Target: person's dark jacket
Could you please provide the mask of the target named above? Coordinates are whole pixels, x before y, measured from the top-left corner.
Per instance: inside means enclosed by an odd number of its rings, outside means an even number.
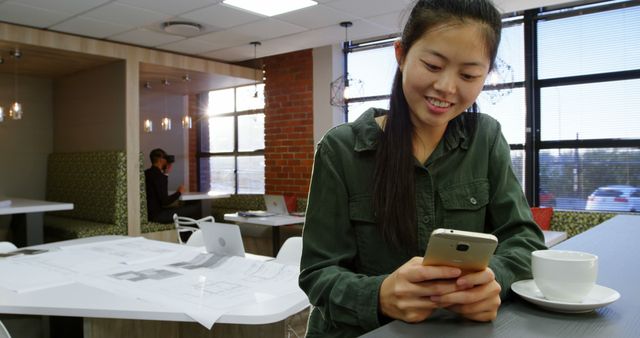
[[[513,282],[531,278],[531,251],[546,249],[543,234],[534,221],[528,204],[518,180],[512,169],[509,145],[502,134],[500,124],[488,115],[478,113],[476,132],[471,134],[464,128],[460,119],[451,121],[443,138],[424,164],[415,160],[416,240],[419,246],[414,253],[387,245],[377,226],[372,200],[376,150],[382,131],[374,118],[388,112],[381,109],[372,109],[365,112],[354,122],[340,125],[328,132],[317,146],[305,219],[299,286],[308,295],[312,308],[305,337],[357,337],[380,326],[390,320],[379,313],[379,290],[384,279],[413,257],[424,255],[431,232],[438,227],[495,234],[500,243],[489,265],[502,289],[501,298],[506,297]]]
[[[177,200],[181,196],[181,192],[176,192],[168,196],[168,178],[158,167],[153,166],[146,170],[145,171],[145,177],[147,200],[148,219],[151,221],[155,221],[156,217],[164,207],[168,206]]]

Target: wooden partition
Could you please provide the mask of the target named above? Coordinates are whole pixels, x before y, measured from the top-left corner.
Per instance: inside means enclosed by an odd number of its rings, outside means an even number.
[[[255,74],[254,69],[204,59],[139,47],[30,28],[3,23],[0,23],[0,48],[4,51],[14,48],[19,48],[25,51],[21,74],[48,77],[55,77],[100,66],[113,62],[124,62],[122,90],[125,100],[122,111],[112,112],[125,116],[121,120],[124,139],[122,143],[127,153],[127,186],[129,235],[140,235],[140,198],[139,193],[140,181],[139,170],[140,132],[139,97],[141,84],[146,76],[162,76],[163,69],[170,73],[181,73],[185,71],[204,74],[213,89],[253,83]],[[65,130],[54,130],[54,140],[57,133],[61,133]],[[145,73],[144,67],[151,70],[149,74]],[[194,86],[193,90],[200,90]]]

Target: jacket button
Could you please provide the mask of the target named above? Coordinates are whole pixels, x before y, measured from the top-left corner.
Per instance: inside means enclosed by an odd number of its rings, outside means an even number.
[[[478,204],[477,203],[477,200],[473,197],[470,198],[470,203],[474,205]]]
[[[428,216],[424,216],[423,218],[423,222],[426,224],[430,223],[429,222],[429,218]]]

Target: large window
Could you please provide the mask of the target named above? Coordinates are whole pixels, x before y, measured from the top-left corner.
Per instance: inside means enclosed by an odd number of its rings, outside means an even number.
[[[511,148],[513,168],[531,204],[576,210],[640,211],[637,197],[640,192],[640,72],[640,8],[638,1],[617,0],[586,3],[567,8],[544,8],[531,10],[505,17],[497,64],[498,72],[489,76],[483,92],[478,99],[480,111],[497,119]],[[395,69],[395,58],[388,41],[382,42],[376,52],[372,51],[372,43],[368,41],[361,47],[356,43],[349,49],[347,66],[350,75],[379,83],[366,85],[361,95],[349,99],[347,121],[353,121],[369,106],[388,107],[391,79],[388,69]]]
[[[537,67],[537,79],[533,81],[532,99],[539,100],[539,104],[532,108],[538,130],[533,136],[537,151],[538,173],[533,179],[539,190],[553,194],[555,207],[562,209],[629,211],[640,211],[630,200],[635,199],[631,195],[640,185],[640,112],[637,108],[640,102],[640,8],[637,1],[610,1],[569,9],[532,14],[537,44],[530,61]],[[602,191],[620,191],[620,197],[602,198]]]
[[[203,101],[207,102],[206,119],[202,120],[199,126],[199,182],[201,191],[211,191],[238,194],[264,194],[264,170],[265,166],[264,151],[264,84],[210,91]]]
[[[348,111],[347,122],[355,121],[364,111],[371,107],[388,108],[389,104],[389,96],[394,75],[397,68],[397,64],[395,59],[393,46],[388,42],[381,45],[372,47],[361,47],[355,46],[348,55],[347,62],[348,71],[350,76],[360,82],[362,86],[356,86],[355,90],[351,90],[350,94],[353,98],[348,101]]]

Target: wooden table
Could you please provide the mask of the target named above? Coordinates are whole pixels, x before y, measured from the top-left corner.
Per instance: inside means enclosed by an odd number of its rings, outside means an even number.
[[[575,250],[591,252],[599,256],[599,271],[597,283],[616,290],[621,294],[621,298],[614,303],[589,313],[569,314],[547,311],[525,301],[514,294],[501,308],[497,319],[492,323],[480,323],[464,320],[450,313],[443,311],[427,321],[417,324],[409,324],[399,321],[392,322],[362,336],[368,338],[407,337],[516,337],[520,338],[559,337],[592,337],[597,338],[640,337],[640,272],[638,260],[640,256],[640,216],[630,215],[619,215],[587,231],[554,246],[553,250]]]
[[[11,224],[11,228],[14,235],[18,234],[17,239],[14,239],[14,244],[19,247],[27,245],[33,245],[43,243],[43,213],[51,211],[72,210],[75,206],[71,203],[63,203],[39,200],[16,198],[8,198],[12,201],[10,206],[0,208],[0,215],[12,215]]]

